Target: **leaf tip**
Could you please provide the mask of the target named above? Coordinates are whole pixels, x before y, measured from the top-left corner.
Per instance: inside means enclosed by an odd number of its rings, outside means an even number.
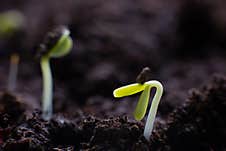
[[[118,90],[116,88],[113,92],[113,96],[116,98],[117,98],[121,97],[118,95]]]
[[[135,113],[132,115],[134,115],[134,119],[137,121],[141,121],[142,119],[143,118],[139,115]]]

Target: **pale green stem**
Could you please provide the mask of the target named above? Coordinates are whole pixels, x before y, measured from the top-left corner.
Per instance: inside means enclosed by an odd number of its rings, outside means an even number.
[[[155,119],[158,107],[161,97],[163,93],[163,87],[161,83],[157,81],[153,80],[154,81],[149,81],[144,84],[147,85],[151,87],[151,88],[154,87],[156,88],[156,92],[152,101],[152,102],[148,115],[144,131],[144,136],[148,141],[150,137],[152,132]]]
[[[43,78],[43,86],[42,103],[42,116],[45,120],[49,120],[51,118],[52,114],[53,107],[52,106],[53,103],[52,102],[53,92],[52,75],[50,67],[49,58],[48,56],[43,56],[41,59],[41,66]]]
[[[17,76],[18,70],[19,58],[20,58],[18,54],[12,54],[10,57],[10,66],[9,70],[8,85],[8,91],[14,92],[13,91],[15,90],[16,86]]]

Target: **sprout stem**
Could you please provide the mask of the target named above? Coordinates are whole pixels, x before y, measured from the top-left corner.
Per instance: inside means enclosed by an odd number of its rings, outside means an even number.
[[[60,26],[47,34],[45,38],[43,43],[40,46],[41,60],[40,65],[41,63],[41,67],[43,79],[43,85],[42,104],[42,115],[43,119],[48,120],[52,117],[53,111],[53,86],[52,75],[50,65],[50,59],[53,58],[57,58],[62,57],[66,55],[71,51],[73,42],[72,41],[71,37],[69,36],[70,32],[66,27],[62,26]]]
[[[151,88],[154,87],[156,88],[156,92],[154,98],[153,98],[151,106],[149,111],[148,116],[145,127],[144,132],[144,136],[148,141],[150,137],[152,132],[155,119],[159,103],[161,99],[161,97],[163,93],[163,87],[161,83],[157,81],[153,80],[154,81],[149,81],[145,83],[145,85],[149,85]]]
[[[12,54],[10,57],[10,65],[9,70],[8,85],[8,91],[12,91],[11,92],[15,90],[16,86],[17,76],[18,70],[18,66],[20,58],[18,54],[14,53],[16,54]]]
[[[48,56],[43,56],[41,59],[41,66],[43,78],[43,91],[42,96],[42,111],[43,111],[42,115],[45,120],[49,120],[51,118],[52,114],[53,107],[52,107],[53,87],[52,79],[52,75],[50,67],[49,58]]]

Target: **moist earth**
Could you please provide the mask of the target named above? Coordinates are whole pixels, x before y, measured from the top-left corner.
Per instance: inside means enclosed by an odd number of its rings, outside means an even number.
[[[83,150],[167,150],[171,151],[176,150],[225,150],[226,148],[224,141],[226,134],[226,115],[225,111],[226,103],[226,97],[225,93],[226,89],[226,77],[217,74],[210,82],[198,89],[192,89],[188,98],[184,105],[175,109],[164,123],[160,119],[156,120],[156,125],[149,142],[143,136],[143,131],[144,127],[143,122],[138,122],[130,119],[126,116],[98,118],[91,115],[82,115],[79,113],[68,116],[57,114],[49,121],[44,121],[41,117],[40,111],[36,110],[30,117],[26,116],[25,110],[22,104],[15,97],[8,93],[2,93],[0,102],[2,108],[1,113],[5,113],[1,117],[1,124],[4,123],[1,127],[1,145],[3,150]]]

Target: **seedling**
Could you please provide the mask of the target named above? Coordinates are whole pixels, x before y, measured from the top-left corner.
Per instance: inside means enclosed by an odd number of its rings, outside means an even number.
[[[136,83],[127,85],[114,90],[113,95],[117,98],[128,96],[138,93],[142,91],[141,95],[138,102],[134,112],[134,118],[137,120],[141,120],[144,118],[147,108],[150,95],[150,91],[152,87],[156,88],[156,91],[150,108],[145,126],[144,132],[143,134],[146,139],[149,140],[150,137],[153,129],[154,122],[156,115],[158,107],[161,97],[163,93],[163,88],[162,84],[159,81],[153,80],[150,81],[142,83]],[[146,72],[141,72],[141,73],[138,77],[143,77],[142,74]],[[141,80],[138,78],[137,81]]]
[[[41,54],[41,59],[40,63],[43,77],[43,87],[42,106],[42,115],[45,120],[49,120],[50,119],[52,115],[53,105],[52,106],[53,88],[52,75],[50,65],[50,58],[57,58],[62,57],[66,55],[71,51],[72,45],[72,40],[70,36],[69,37],[70,32],[67,28],[63,27],[59,27],[52,31],[53,32],[48,33],[43,43],[43,44],[40,45],[40,49],[39,53]]]
[[[24,27],[25,23],[25,17],[19,11],[13,10],[9,10],[11,11],[8,11],[0,13],[0,37],[3,38],[9,37],[13,34],[19,31]],[[18,70],[19,58],[20,58],[18,53],[12,53],[10,57],[10,65],[8,81],[8,91],[14,91],[14,90],[16,87],[17,72]]]

